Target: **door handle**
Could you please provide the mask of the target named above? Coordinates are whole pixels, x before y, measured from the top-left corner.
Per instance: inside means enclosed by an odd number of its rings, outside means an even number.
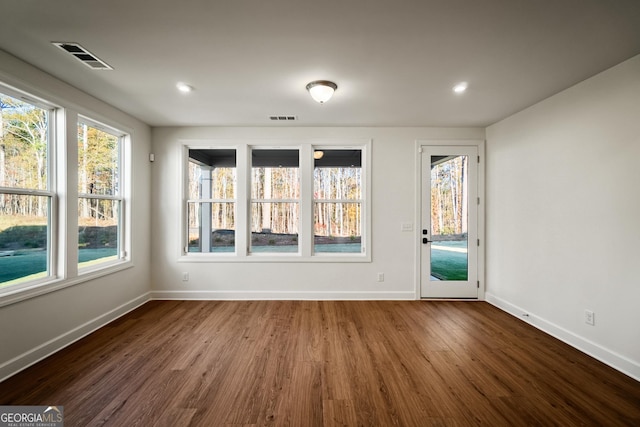
[[[433,242],[430,240],[427,239],[429,238],[423,238],[422,241],[423,244],[427,244]]]

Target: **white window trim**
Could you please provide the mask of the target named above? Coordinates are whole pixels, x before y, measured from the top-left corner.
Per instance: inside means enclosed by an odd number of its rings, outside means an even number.
[[[179,262],[199,263],[218,262],[232,263],[239,262],[304,262],[353,263],[372,262],[371,229],[371,161],[372,141],[368,139],[299,139],[297,140],[179,140],[182,150],[182,159],[179,171],[182,182],[180,202],[180,240],[181,244],[177,258]],[[250,236],[250,200],[249,196],[251,160],[250,154],[252,148],[261,149],[274,149],[283,148],[300,150],[300,164],[301,184],[298,252],[288,253],[250,253],[248,249]],[[357,200],[362,203],[363,216],[362,221],[362,253],[313,253],[313,170],[314,166],[312,153],[314,149],[362,149],[362,199]],[[236,177],[237,181],[236,198],[236,252],[220,253],[196,253],[187,251],[187,214],[186,203],[188,199],[188,170],[189,158],[188,153],[190,149],[236,149]]]
[[[251,198],[251,189],[252,184],[250,176],[247,178],[249,186],[247,198],[249,202],[247,216],[249,221],[247,225],[248,229],[246,234],[251,237],[251,207],[253,203],[294,203],[298,204],[300,222],[298,225],[298,243],[296,252],[255,252],[251,250],[251,238],[247,239],[247,256],[252,257],[259,257],[263,260],[270,257],[276,257],[277,259],[289,257],[298,257],[302,255],[302,251],[306,237],[303,226],[303,219],[307,216],[303,209],[304,190],[303,189],[304,175],[302,164],[304,157],[303,151],[306,152],[301,145],[284,146],[280,145],[276,146],[252,144],[249,148],[249,153],[260,150],[267,150],[288,149],[298,151],[298,155],[300,160],[299,168],[300,184],[300,197],[297,199],[285,199],[275,198],[267,199]],[[250,173],[252,171],[253,165],[248,163],[247,168]]]
[[[99,122],[84,115],[78,114],[76,124],[76,128],[81,123],[118,137],[118,189],[117,194],[109,195],[99,195],[76,192],[78,198],[85,198],[101,200],[111,200],[120,202],[120,207],[118,212],[119,218],[118,236],[119,246],[119,251],[118,258],[114,260],[104,261],[94,265],[80,266],[76,255],[77,273],[80,276],[110,268],[128,261],[130,251],[130,242],[124,230],[130,228],[125,225],[129,224],[130,218],[127,214],[129,210],[126,196],[129,181],[127,178],[128,173],[125,164],[130,152],[127,142],[129,138],[127,133],[114,127]]]
[[[60,239],[56,229],[60,216],[58,208],[57,197],[58,192],[57,187],[55,159],[59,145],[57,127],[59,114],[58,109],[55,105],[32,95],[28,93],[4,84],[0,84],[0,92],[46,111],[48,115],[47,140],[47,159],[46,163],[47,173],[46,190],[11,187],[0,187],[0,192],[6,194],[49,197],[47,217],[47,268],[45,277],[33,279],[25,282],[0,288],[0,308],[3,304],[3,296],[19,293],[34,287],[43,286],[58,279],[57,249]]]
[[[132,169],[132,148],[133,130],[90,110],[53,96],[49,101],[40,96],[40,88],[18,82],[9,83],[5,80],[15,80],[3,75],[4,82],[0,82],[0,92],[49,111],[49,120],[48,187],[46,191],[36,190],[10,189],[14,193],[47,196],[51,197],[49,219],[49,276],[6,287],[0,289],[0,307],[6,306],[83,283],[133,267],[131,231]],[[121,136],[121,180],[120,191],[122,199],[122,246],[123,258],[78,271],[77,248],[77,188],[75,187],[77,171],[77,123],[83,118]]]

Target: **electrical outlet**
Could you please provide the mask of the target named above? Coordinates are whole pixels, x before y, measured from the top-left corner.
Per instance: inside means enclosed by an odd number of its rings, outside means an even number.
[[[378,273],[377,276],[377,281],[380,282],[384,282],[384,273]]]
[[[189,281],[189,273],[187,272],[183,272],[182,275],[182,281],[185,282]]]
[[[584,309],[586,310],[584,312],[585,323],[586,323],[593,326],[594,324],[595,326],[595,314],[593,311]]]

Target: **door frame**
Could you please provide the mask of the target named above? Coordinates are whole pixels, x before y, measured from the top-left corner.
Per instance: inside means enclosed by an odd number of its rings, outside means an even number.
[[[477,234],[479,241],[477,263],[478,297],[470,300],[485,300],[485,184],[485,140],[469,139],[447,140],[433,139],[435,140],[416,140],[415,145],[415,225],[414,229],[415,271],[415,300],[430,298],[422,298],[421,293],[422,261],[421,257],[422,245],[421,241],[423,196],[422,191],[422,155],[423,147],[438,146],[473,146],[477,147],[479,160],[477,172],[477,195],[478,199],[477,228]]]

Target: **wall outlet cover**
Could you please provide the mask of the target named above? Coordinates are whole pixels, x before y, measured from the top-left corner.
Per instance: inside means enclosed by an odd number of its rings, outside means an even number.
[[[593,311],[589,310],[585,310],[584,314],[585,318],[585,323],[586,323],[593,326],[594,324],[595,326],[595,314]]]

